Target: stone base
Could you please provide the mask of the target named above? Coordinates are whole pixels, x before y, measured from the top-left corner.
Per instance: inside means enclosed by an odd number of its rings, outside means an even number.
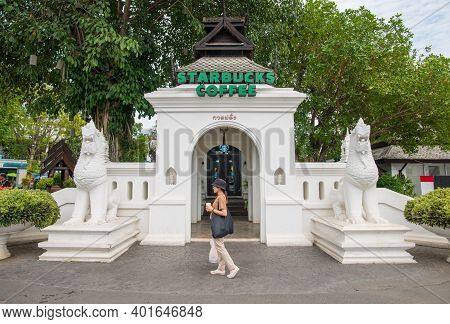
[[[38,244],[39,247],[48,250],[40,256],[38,260],[67,262],[71,261],[92,262],[111,262],[127,251],[131,245],[137,241],[138,227],[138,217],[121,217],[116,221],[98,225],[89,225],[85,224],[77,225],[71,225],[57,224],[44,228],[42,231],[48,233],[48,241],[42,242]]]
[[[390,224],[375,224],[371,223],[359,224],[350,224],[339,221],[332,217],[316,217],[312,217],[312,232],[314,239],[314,244],[341,263],[346,264],[368,264],[379,263],[383,264],[388,263],[416,263],[412,256],[406,250],[415,247],[414,243],[404,241],[404,236],[410,229],[402,225]]]
[[[2,260],[10,257],[11,255],[6,245],[8,241],[10,234],[6,233],[0,233],[0,260]]]

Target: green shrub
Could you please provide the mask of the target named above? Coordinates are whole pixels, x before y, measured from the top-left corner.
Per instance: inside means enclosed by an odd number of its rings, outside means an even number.
[[[411,180],[407,178],[402,175],[392,176],[388,174],[384,174],[378,178],[377,187],[382,188],[386,188],[405,195],[413,197],[415,196],[414,189],[414,185]]]
[[[51,187],[53,184],[53,178],[42,178],[38,180],[35,187],[37,189],[43,190],[47,190],[47,187]]]
[[[29,222],[38,228],[42,228],[54,224],[59,217],[59,208],[56,202],[49,192],[37,190],[11,189],[9,190],[0,190],[0,225],[5,227],[14,224],[19,224]]]
[[[61,173],[56,173],[52,176],[53,180],[53,184],[56,185],[60,185],[61,187],[62,183],[62,177]]]
[[[66,188],[75,188],[76,186],[74,181],[70,176],[69,178],[63,181],[63,187]]]
[[[443,228],[450,228],[450,188],[439,188],[425,195],[416,198],[407,202],[404,212],[405,218],[409,221],[418,224],[426,224],[431,226],[435,226]]]

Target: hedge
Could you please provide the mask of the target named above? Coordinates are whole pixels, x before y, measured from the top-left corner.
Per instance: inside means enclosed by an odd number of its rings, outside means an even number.
[[[37,190],[15,189],[8,189],[6,190],[0,190],[0,226],[5,227],[10,225],[28,222],[38,228],[42,228],[54,224],[59,217],[59,207],[51,194],[45,191]]]
[[[431,226],[435,226],[443,228],[450,228],[450,188],[439,188],[425,195],[416,198],[407,202],[404,212],[405,218],[409,221],[418,224],[426,224]]]

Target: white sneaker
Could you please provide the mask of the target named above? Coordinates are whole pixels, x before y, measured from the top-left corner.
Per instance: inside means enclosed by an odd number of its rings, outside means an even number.
[[[239,270],[240,269],[236,266],[227,276],[229,279],[233,279],[235,277]]]
[[[225,275],[225,270],[223,271],[219,271],[221,270],[218,269],[210,271],[210,274],[215,275],[215,274],[222,275],[222,276]]]

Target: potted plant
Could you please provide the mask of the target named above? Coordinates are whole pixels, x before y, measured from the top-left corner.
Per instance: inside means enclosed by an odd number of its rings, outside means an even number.
[[[12,189],[0,191],[0,260],[5,259],[11,255],[7,248],[6,244],[11,234],[17,232],[22,231],[32,226],[39,228],[43,228],[56,222],[59,217],[59,208],[56,202],[51,195],[47,192],[39,190]]]
[[[450,236],[450,188],[439,188],[425,195],[416,198],[407,202],[404,212],[405,218],[409,221],[421,225],[427,229],[437,234],[445,237],[449,240]],[[450,255],[447,261],[450,262]]]

